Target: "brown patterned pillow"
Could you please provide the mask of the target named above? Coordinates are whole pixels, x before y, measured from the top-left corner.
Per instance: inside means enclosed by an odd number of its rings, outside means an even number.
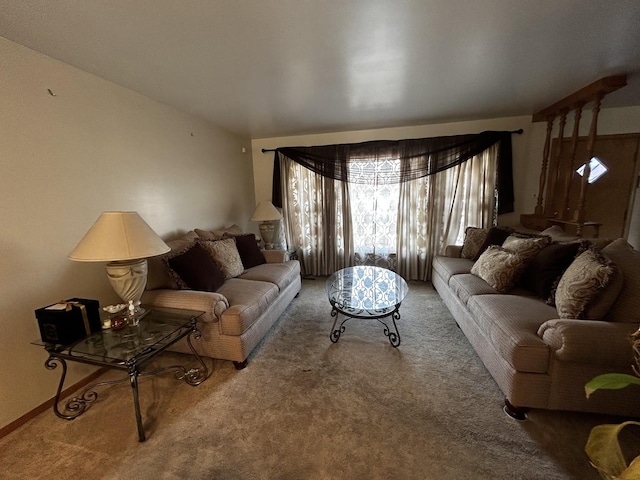
[[[505,293],[512,289],[525,269],[527,264],[526,259],[520,254],[506,250],[500,246],[492,245],[485,250],[471,268],[471,273],[481,278],[493,288],[500,293]]]
[[[473,227],[467,227],[465,230],[465,236],[461,253],[461,258],[470,259],[475,259],[479,253],[479,251],[486,239],[488,233],[488,229]]]
[[[224,274],[226,279],[237,277],[245,271],[234,238],[228,238],[214,241],[201,239],[197,241],[211,256],[220,269]]]
[[[213,233],[214,232],[204,230],[197,228],[193,230],[195,231],[195,232],[198,236],[200,238],[208,240],[217,240],[223,237],[219,236],[218,236]]]
[[[524,236],[516,234],[512,234],[503,242],[502,247],[507,250],[518,253],[528,259],[534,256],[546,246],[551,243],[551,238],[548,236]]]
[[[598,309],[586,309],[589,305],[594,303],[613,279],[617,272],[616,266],[596,251],[590,249],[577,256],[562,276],[555,293],[555,303],[560,318],[591,319],[602,319],[615,300],[615,296],[607,299],[608,305],[598,305]],[[619,284],[618,292],[623,285]]]

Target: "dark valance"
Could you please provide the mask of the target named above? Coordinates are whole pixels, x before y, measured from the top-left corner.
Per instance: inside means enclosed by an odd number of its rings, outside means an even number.
[[[302,147],[284,147],[275,149],[272,201],[277,206],[281,206],[280,169],[279,154],[284,156],[313,171],[320,175],[341,181],[358,183],[367,181],[361,166],[365,163],[376,161],[381,163],[375,170],[376,180],[378,184],[400,183],[431,175],[460,164],[474,157],[494,145],[499,144],[499,153],[497,177],[499,214],[514,211],[514,194],[513,190],[511,133],[522,133],[521,129],[515,132],[497,131],[486,131],[478,134],[474,134],[392,141],[385,140],[348,144]],[[383,162],[387,160],[399,160],[399,168],[397,162]]]

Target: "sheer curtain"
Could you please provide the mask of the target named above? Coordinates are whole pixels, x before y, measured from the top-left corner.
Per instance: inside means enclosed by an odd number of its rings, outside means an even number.
[[[496,222],[496,175],[498,146],[493,146],[465,162],[433,175],[402,183],[377,185],[373,178],[369,184],[341,182],[320,175],[280,155],[283,210],[286,219],[285,232],[287,243],[299,247],[302,251],[306,273],[314,275],[328,275],[342,268],[359,263],[371,263],[371,254],[388,261],[398,273],[407,279],[428,280],[431,274],[430,266],[434,255],[440,254],[448,244],[461,244],[466,226],[489,226]],[[384,168],[387,172],[392,168],[387,164]],[[381,207],[378,213],[372,206]],[[392,224],[395,232],[388,231]],[[372,196],[377,191],[378,199]]]
[[[498,146],[493,146],[466,162],[430,176],[400,184],[397,230],[397,272],[406,279],[428,280],[431,276],[431,263],[434,255],[442,254],[448,244],[462,244],[466,226],[478,226],[483,227],[495,224],[497,216],[496,203],[496,170]]]
[[[315,275],[327,275],[353,264],[354,255],[352,235],[350,202],[347,183],[319,175],[280,155],[280,168],[283,192],[282,205],[285,221],[284,226],[285,238],[288,245],[294,245],[302,251],[305,273]]]
[[[513,192],[511,136],[514,132],[489,131],[476,134],[393,141],[384,141],[305,147],[286,147],[275,149],[273,201],[276,206],[282,206],[285,217],[285,236],[288,244],[298,246],[302,251],[306,274],[326,275],[356,263],[372,263],[393,268],[406,278],[425,280],[430,278],[430,267],[433,256],[442,252],[447,244],[462,243],[465,226],[485,227],[496,223],[497,213],[513,212]]]

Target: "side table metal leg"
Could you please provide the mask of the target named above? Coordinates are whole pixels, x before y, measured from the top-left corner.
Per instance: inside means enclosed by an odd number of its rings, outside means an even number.
[[[140,406],[139,402],[138,383],[138,374],[137,370],[130,370],[129,375],[132,389],[136,420],[138,432],[138,437],[140,442],[144,442],[146,439],[142,422]]]
[[[191,351],[201,366],[201,369],[197,368],[192,368],[186,372],[183,379],[187,383],[192,386],[197,386],[199,385],[208,378],[209,374],[208,368],[192,344],[191,337],[193,336],[197,339],[201,338],[202,334],[200,330],[196,329],[187,336],[187,343]]]
[[[50,370],[55,369],[59,364],[62,365],[62,372],[61,377],[54,401],[53,408],[55,414],[60,418],[67,420],[72,420],[81,415],[85,410],[88,404],[93,403],[98,397],[97,393],[93,391],[91,386],[82,391],[81,397],[74,397],[68,400],[65,404],[64,413],[59,410],[59,403],[67,372],[67,365],[64,359],[57,357],[50,356],[45,362],[45,367]]]

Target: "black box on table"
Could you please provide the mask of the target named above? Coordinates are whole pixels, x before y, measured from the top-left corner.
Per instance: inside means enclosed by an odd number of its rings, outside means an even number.
[[[76,298],[72,298],[35,310],[35,315],[38,321],[42,342],[66,345],[77,341],[93,333],[100,331],[102,326],[99,309],[99,301],[95,300]]]

